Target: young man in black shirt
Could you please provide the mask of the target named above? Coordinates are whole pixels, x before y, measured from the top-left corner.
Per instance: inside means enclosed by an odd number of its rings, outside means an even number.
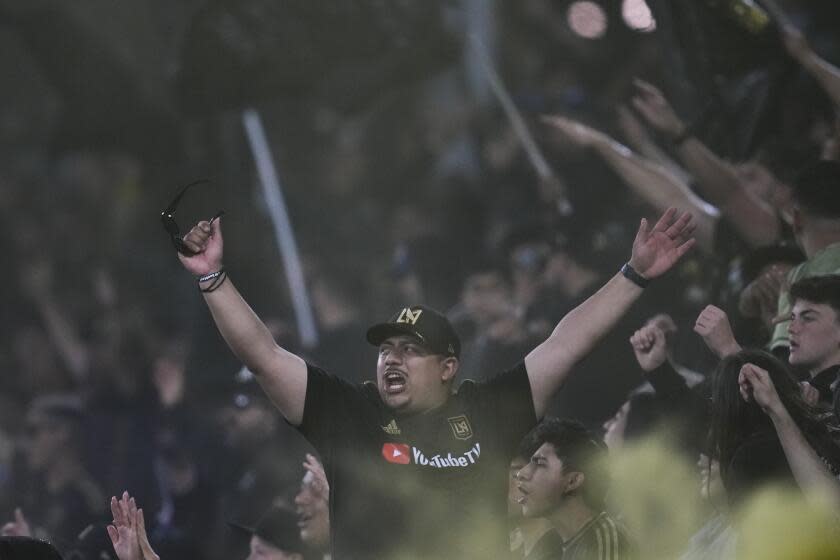
[[[329,483],[333,553],[336,559],[359,558],[501,558],[508,554],[506,491],[508,463],[523,435],[542,417],[549,401],[576,363],[639,297],[648,281],[663,274],[693,245],[691,215],[669,209],[652,229],[643,219],[628,264],[588,300],[565,316],[550,336],[514,368],[482,383],[465,383],[453,393],[453,382],[458,369],[460,341],[446,318],[424,306],[405,307],[389,321],[368,330],[368,341],[380,347],[375,384],[351,385],[323,371],[277,345],[271,335],[223,272],[220,221],[198,223],[182,241],[194,255],[178,255],[186,269],[199,277],[199,286],[221,333],[232,350],[252,372],[283,415],[313,443],[321,455]]]
[[[517,473],[523,515],[527,518],[547,518],[552,527],[532,548],[525,560],[625,560],[633,557],[633,547],[624,529],[605,512],[605,501],[608,485],[608,471],[606,463],[607,446],[578,422],[553,418],[542,421],[522,442],[521,453],[530,454],[530,462]]]
[[[840,420],[840,275],[827,275],[801,279],[791,286],[790,295],[793,305],[791,311],[789,330],[790,344],[789,363],[807,370],[810,376],[810,382],[819,392],[819,399],[824,405],[832,407],[837,419]]]

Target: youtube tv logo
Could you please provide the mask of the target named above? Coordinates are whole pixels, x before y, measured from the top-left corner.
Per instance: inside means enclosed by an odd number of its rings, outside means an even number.
[[[410,448],[407,444],[385,443],[382,448],[382,455],[387,462],[398,464],[410,464]]]

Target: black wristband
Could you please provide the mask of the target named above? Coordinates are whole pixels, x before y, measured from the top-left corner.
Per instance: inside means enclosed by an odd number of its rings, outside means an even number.
[[[637,272],[628,262],[623,265],[620,271],[623,276],[638,286],[643,289],[649,285],[650,280],[644,277]]]
[[[203,288],[199,286],[200,291],[203,293],[209,293],[214,291],[220,287],[225,281],[227,277],[226,273],[223,268],[221,271],[221,275],[216,277],[213,283],[209,287]]]

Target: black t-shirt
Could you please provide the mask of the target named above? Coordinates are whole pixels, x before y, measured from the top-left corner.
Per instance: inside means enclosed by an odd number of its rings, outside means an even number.
[[[310,364],[303,420],[299,429],[320,452],[329,481],[333,555],[334,559],[437,558],[481,559],[505,557],[509,552],[507,521],[507,469],[521,439],[537,422],[528,378],[524,363],[484,382],[465,381],[443,407],[419,415],[398,416],[382,402],[375,384],[353,385]]]

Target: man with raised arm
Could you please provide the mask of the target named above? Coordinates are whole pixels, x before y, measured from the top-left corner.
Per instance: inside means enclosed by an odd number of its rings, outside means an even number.
[[[508,553],[506,488],[508,464],[522,438],[543,415],[550,399],[569,374],[571,369],[619,319],[653,279],[666,272],[693,244],[691,215],[670,208],[652,228],[642,219],[629,262],[596,293],[562,319],[550,336],[515,367],[481,383],[465,382],[455,391],[453,385],[459,364],[460,340],[447,319],[432,309],[417,305],[404,307],[388,321],[370,327],[366,339],[379,348],[375,381],[356,386],[329,374],[280,347],[223,272],[220,222],[200,222],[183,240],[194,256],[178,256],[186,268],[197,277],[215,322],[231,349],[252,372],[280,411],[320,451],[330,488],[332,546],[335,558],[439,558],[480,559],[505,557]]]

